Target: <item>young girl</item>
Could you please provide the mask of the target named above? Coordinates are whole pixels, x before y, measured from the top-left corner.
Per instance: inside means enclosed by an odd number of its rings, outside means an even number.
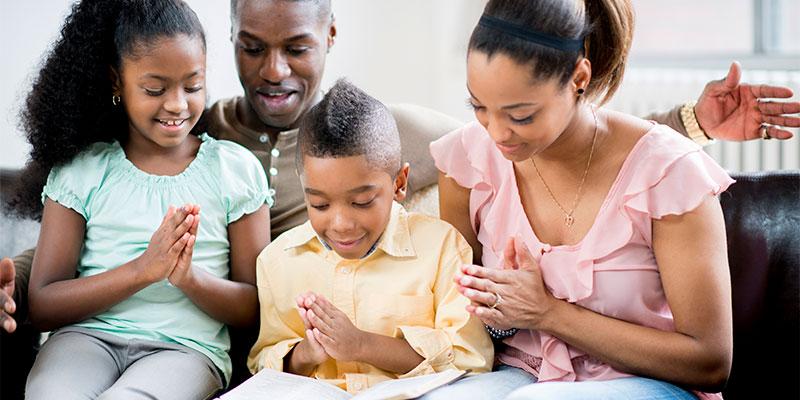
[[[442,174],[440,180],[441,216],[461,231],[473,248],[477,265],[464,266],[455,278],[463,294],[473,302],[466,308],[484,322],[491,335],[505,344],[498,349],[497,371],[467,379],[431,394],[428,398],[493,399],[692,399],[696,396],[715,397],[729,375],[732,354],[731,305],[724,223],[716,196],[733,182],[728,175],[694,144],[664,126],[593,106],[591,99],[609,100],[621,81],[633,28],[633,7],[628,0],[490,0],[470,40],[467,82],[477,121],[431,144],[431,151]],[[752,110],[747,119],[760,115]]]
[[[267,180],[259,163],[250,152],[233,143],[188,134],[205,108],[205,38],[196,14],[180,0],[86,0],[75,5],[62,30],[62,36],[49,55],[28,99],[24,117],[32,146],[32,160],[43,170],[51,170],[42,194],[44,206],[41,231],[30,282],[31,319],[42,330],[55,330],[42,348],[27,381],[26,399],[124,398],[205,399],[224,386],[231,372],[227,325],[246,326],[256,323],[258,308],[255,275],[255,258],[268,241]]]

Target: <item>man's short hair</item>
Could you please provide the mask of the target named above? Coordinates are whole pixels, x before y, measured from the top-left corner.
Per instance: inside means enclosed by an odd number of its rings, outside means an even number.
[[[332,16],[331,0],[277,0],[280,1],[284,1],[299,2],[303,1],[312,2],[319,6],[319,13],[320,17],[328,17]],[[231,20],[233,21],[237,18],[238,5],[240,1],[246,1],[244,0],[231,0],[230,4],[231,6]],[[272,1],[277,1],[275,0],[269,0]]]
[[[307,155],[317,158],[338,158],[364,155],[371,166],[385,171],[393,178],[401,169],[401,147],[399,135],[394,118],[386,106],[345,79],[340,79],[326,94],[320,103],[311,108],[302,119],[299,127],[296,161],[298,171],[302,173],[303,157]]]

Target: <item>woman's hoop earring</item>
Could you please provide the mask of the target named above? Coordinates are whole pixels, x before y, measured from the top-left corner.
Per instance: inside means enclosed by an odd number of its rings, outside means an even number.
[[[112,104],[115,106],[119,105],[121,102],[121,98],[120,96],[115,94],[116,95],[112,95]]]

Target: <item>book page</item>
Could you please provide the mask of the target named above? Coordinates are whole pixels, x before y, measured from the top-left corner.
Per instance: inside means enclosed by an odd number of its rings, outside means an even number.
[[[359,394],[353,397],[353,400],[401,400],[417,398],[434,389],[452,382],[465,375],[468,371],[451,370],[447,370],[442,372],[434,374],[402,379],[398,379],[382,382]]]
[[[255,375],[219,398],[221,400],[265,400],[269,399],[298,400],[318,399],[323,400],[344,400],[352,398],[350,394],[328,383],[311,378],[276,371],[269,369],[263,369]]]

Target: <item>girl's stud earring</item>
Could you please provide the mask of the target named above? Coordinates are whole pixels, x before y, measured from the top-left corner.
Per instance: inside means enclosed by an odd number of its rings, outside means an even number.
[[[116,95],[112,95],[112,104],[115,106],[119,105],[121,102],[121,98],[120,96],[115,94]]]
[[[578,88],[577,90],[577,94],[579,95],[583,95],[585,92],[586,91],[582,88]]]

